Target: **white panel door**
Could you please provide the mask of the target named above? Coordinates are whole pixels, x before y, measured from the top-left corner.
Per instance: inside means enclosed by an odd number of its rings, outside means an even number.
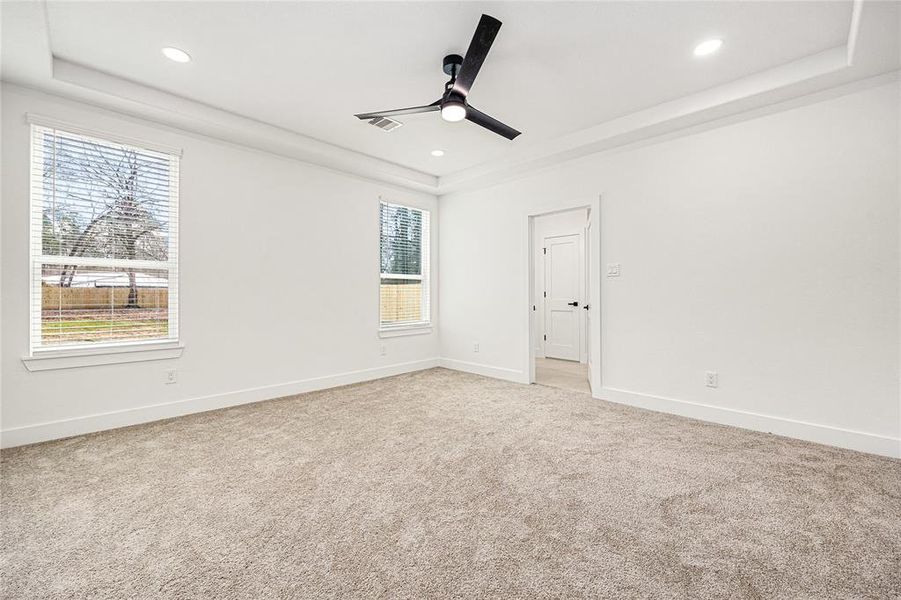
[[[550,237],[544,239],[545,279],[545,357],[578,361],[580,357],[580,293],[582,273],[581,267],[581,234]]]

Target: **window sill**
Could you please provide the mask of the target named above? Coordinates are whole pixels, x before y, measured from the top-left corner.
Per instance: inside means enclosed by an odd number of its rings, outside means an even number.
[[[432,328],[431,324],[427,324],[423,325],[417,325],[401,326],[379,329],[378,334],[380,338],[388,338],[415,335],[423,335],[432,333]]]
[[[85,349],[36,352],[33,356],[23,357],[22,361],[28,372],[84,367],[113,364],[159,360],[178,358],[182,354],[184,346],[178,343],[166,342],[167,343],[149,344],[134,346],[111,347],[92,349]]]

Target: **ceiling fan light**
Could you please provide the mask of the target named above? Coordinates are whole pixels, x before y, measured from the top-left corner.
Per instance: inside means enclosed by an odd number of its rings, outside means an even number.
[[[463,103],[455,101],[450,101],[443,104],[441,108],[441,116],[445,121],[452,122],[457,122],[466,118],[466,108]]]

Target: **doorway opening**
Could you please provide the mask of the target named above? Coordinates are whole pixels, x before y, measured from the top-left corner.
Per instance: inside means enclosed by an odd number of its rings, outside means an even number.
[[[583,392],[591,393],[590,378],[591,284],[590,280],[591,212],[589,206],[575,209],[534,216],[531,223],[532,270],[531,275],[531,331],[532,381],[537,384]]]

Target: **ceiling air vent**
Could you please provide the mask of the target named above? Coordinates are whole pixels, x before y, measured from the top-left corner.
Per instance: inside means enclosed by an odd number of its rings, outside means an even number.
[[[403,123],[389,118],[383,117],[377,117],[370,120],[369,123],[377,127],[378,127],[384,131],[389,132],[397,128],[401,127]]]

